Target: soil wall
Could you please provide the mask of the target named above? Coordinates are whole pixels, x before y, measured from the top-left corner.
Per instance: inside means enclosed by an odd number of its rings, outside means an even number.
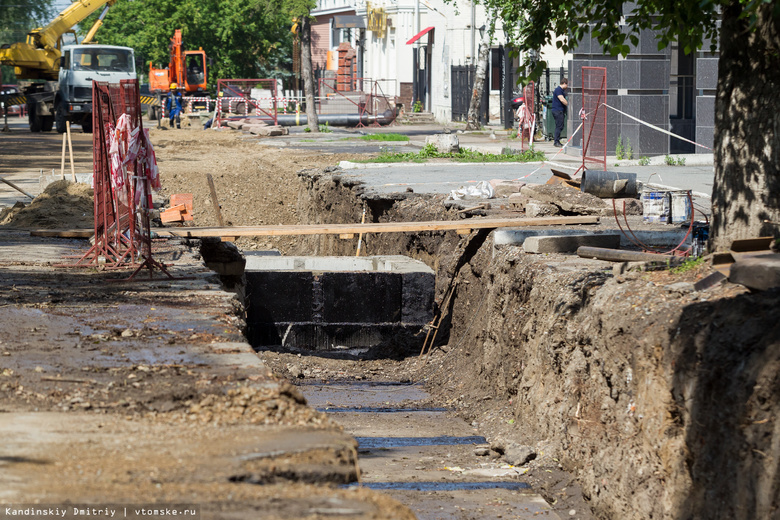
[[[675,518],[723,518],[736,519],[779,518],[780,476],[780,291],[752,294],[730,283],[704,292],[694,292],[674,284],[695,274],[641,273],[613,276],[611,270],[597,269],[548,256],[525,255],[516,248],[494,249],[490,237],[476,233],[464,239],[451,233],[368,237],[366,254],[408,254],[438,269],[437,300],[455,279],[455,288],[441,337],[448,345],[438,351],[430,378],[433,391],[449,401],[456,395],[459,412],[475,423],[495,443],[515,442],[536,446],[543,455],[557,460],[577,477],[596,517],[620,519]],[[366,201],[359,185],[346,186],[328,175],[305,175],[299,210],[314,222],[357,222],[366,203],[373,221],[457,218],[437,201],[422,197]],[[354,254],[355,243],[333,239],[314,239],[304,246],[312,254]]]

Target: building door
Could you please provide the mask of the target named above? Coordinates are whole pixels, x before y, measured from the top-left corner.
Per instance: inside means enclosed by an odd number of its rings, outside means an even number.
[[[466,121],[473,90],[473,86],[476,75],[476,67],[472,65],[457,66],[453,65],[451,68],[451,108],[453,121]],[[487,86],[483,90],[483,97],[480,108],[480,115],[479,119],[480,123],[484,125],[488,122],[489,108],[489,89]],[[489,81],[490,77],[485,80]]]
[[[694,65],[695,61],[693,52],[687,55],[680,49],[678,45],[674,44],[671,50],[671,70],[669,92],[670,132],[690,140],[695,140],[696,121],[695,116]],[[669,147],[671,153],[695,153],[695,148],[693,144],[674,138],[670,138]]]

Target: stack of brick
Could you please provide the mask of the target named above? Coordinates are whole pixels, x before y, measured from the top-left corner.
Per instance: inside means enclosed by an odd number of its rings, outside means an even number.
[[[173,194],[170,199],[170,207],[164,210],[160,213],[160,217],[163,224],[170,223],[181,223],[194,220],[193,213],[193,196],[190,192],[185,194]]]

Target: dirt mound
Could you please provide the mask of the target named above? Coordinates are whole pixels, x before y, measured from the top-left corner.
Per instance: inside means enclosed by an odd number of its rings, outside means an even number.
[[[5,211],[0,217],[0,225],[17,228],[33,229],[78,228],[90,228],[93,223],[93,189],[85,184],[75,183],[65,180],[60,180],[49,185],[42,194],[37,197],[27,206],[17,205]]]
[[[297,388],[286,382],[276,386],[258,388],[248,387],[230,390],[224,395],[209,394],[198,403],[193,405],[180,417],[185,420],[218,425],[249,423],[253,424],[290,426],[294,425],[331,428],[335,426],[325,414],[306,406],[306,400]]]

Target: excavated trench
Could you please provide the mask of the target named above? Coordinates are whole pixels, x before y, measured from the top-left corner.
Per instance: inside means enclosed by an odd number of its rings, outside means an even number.
[[[473,430],[453,437],[471,438],[470,450],[484,438],[495,453],[508,452],[511,447],[532,447],[538,468],[556,467],[574,478],[536,479],[532,484],[551,504],[580,492],[591,512],[577,511],[575,518],[670,518],[780,518],[780,421],[780,292],[751,293],[730,283],[700,292],[681,286],[679,277],[665,272],[615,274],[603,263],[556,255],[532,256],[510,246],[495,247],[486,231],[459,238],[453,231],[364,236],[366,255],[405,255],[424,263],[436,273],[434,310],[444,314],[430,363],[415,374],[435,401],[455,411]],[[431,196],[399,195],[394,198],[374,198],[359,184],[347,183],[335,172],[303,172],[298,212],[312,223],[358,222],[365,206],[370,221],[458,219]],[[379,431],[387,420],[385,416],[427,414],[419,424],[437,423],[441,411],[427,403],[419,409],[343,399],[355,389],[350,384],[347,393],[328,388],[334,395],[318,405],[316,395],[325,388],[303,388],[312,403],[337,415],[372,413]],[[353,256],[356,243],[329,236],[307,237],[291,255]],[[376,459],[376,450],[418,450],[413,453],[397,452],[397,459],[421,457],[419,447],[400,446],[386,435],[355,435],[367,439],[361,455]],[[379,352],[392,356],[393,341],[380,342]],[[453,506],[438,496],[440,512]],[[421,482],[415,496],[432,490]],[[393,482],[378,482],[376,487],[393,489]],[[450,435],[440,430],[426,439]],[[408,497],[407,503],[416,508],[417,499]],[[419,349],[420,337],[410,350]],[[451,287],[453,297],[443,298]]]

